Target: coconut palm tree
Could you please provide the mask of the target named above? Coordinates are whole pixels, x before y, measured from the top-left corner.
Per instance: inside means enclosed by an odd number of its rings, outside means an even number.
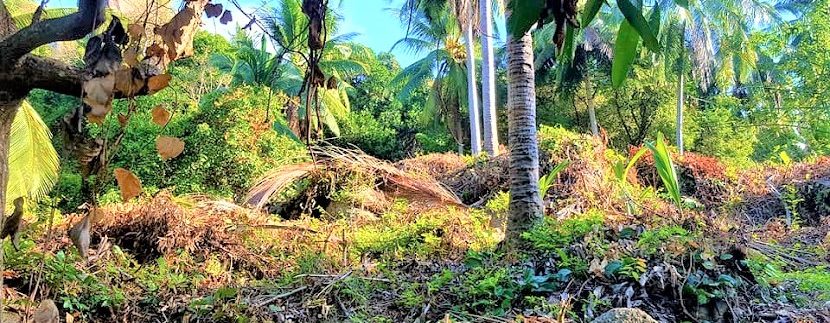
[[[236,50],[233,54],[214,54],[211,58],[211,63],[222,72],[231,75],[231,83],[235,85],[247,84],[248,85],[259,85],[273,87],[279,76],[279,69],[282,62],[280,57],[272,54],[267,51],[267,44],[265,35],[261,37],[259,46],[254,45],[254,39],[244,31],[239,29],[234,37],[234,46]]]
[[[678,150],[682,154],[684,150],[683,130],[686,80],[688,70],[697,80],[699,89],[704,93],[713,93],[714,88],[731,89],[736,94],[742,92],[742,85],[748,81],[758,62],[755,45],[750,42],[750,35],[758,26],[776,23],[781,20],[776,7],[771,3],[754,0],[730,0],[728,1],[694,1],[685,6],[677,5],[669,1],[658,1],[655,5],[666,9],[666,17],[661,23],[663,50],[660,54],[669,74],[677,76],[676,135]]]
[[[539,190],[539,161],[538,146],[536,134],[536,111],[535,76],[532,38],[529,31],[517,32],[511,29],[508,33],[507,49],[508,61],[508,135],[510,156],[509,160],[510,184],[510,192],[509,215],[507,227],[507,238],[508,244],[515,244],[519,241],[521,233],[525,232],[542,219],[542,202]],[[512,19],[518,19],[510,9],[506,15],[509,27]],[[510,0],[513,9],[520,5],[518,0]]]
[[[421,119],[425,122],[440,122],[446,126],[458,144],[460,153],[464,152],[464,143],[467,133],[462,125],[464,118],[460,110],[468,105],[468,97],[467,58],[466,49],[462,40],[462,33],[451,12],[445,7],[434,7],[412,13],[408,36],[398,41],[395,45],[401,45],[416,53],[428,51],[424,57],[404,69],[393,81],[403,84],[399,97],[404,100],[417,89],[432,80],[430,94]]]
[[[353,76],[366,72],[367,68],[360,58],[370,55],[366,49],[349,41],[356,35],[352,33],[338,34],[337,27],[339,17],[329,11],[326,17],[327,40],[324,46],[323,55],[318,65],[327,81],[316,89],[319,97],[318,108],[309,109],[303,100],[293,100],[286,105],[286,117],[289,126],[300,138],[304,138],[306,134],[315,132],[321,134],[323,124],[335,136],[339,136],[340,131],[337,121],[346,118],[350,110],[347,92],[352,86],[346,81]],[[282,0],[277,8],[260,18],[264,23],[265,33],[274,41],[280,65],[275,67],[267,64],[257,65],[278,75],[278,77],[273,78],[271,86],[290,95],[300,95],[302,88],[307,62],[303,53],[308,52],[308,36],[307,32],[308,18],[302,13],[302,0]]]
[[[402,20],[407,26],[407,38],[410,37],[414,22],[420,19],[430,21],[435,17],[444,16],[447,23],[454,23],[463,35],[466,64],[464,69],[467,79],[465,83],[469,121],[469,131],[471,154],[476,155],[481,153],[482,146],[481,137],[481,121],[475,64],[476,50],[475,36],[478,32],[479,18],[479,0],[406,0],[400,10]]]

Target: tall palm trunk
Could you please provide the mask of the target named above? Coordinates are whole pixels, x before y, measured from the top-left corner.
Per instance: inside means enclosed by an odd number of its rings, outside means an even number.
[[[676,129],[677,145],[679,153],[682,155],[684,154],[683,125],[683,119],[684,117],[683,113],[684,105],[684,95],[685,77],[682,71],[679,78],[678,87],[678,94],[676,112],[677,117],[676,124]]]
[[[466,65],[467,70],[468,103],[470,126],[470,134],[471,154],[476,155],[481,154],[481,139],[480,118],[478,106],[478,98],[476,82],[475,69],[474,42],[472,21],[468,19],[466,25],[464,38],[465,38],[467,57]]]
[[[584,80],[585,85],[586,95],[586,104],[589,117],[589,124],[591,132],[594,137],[598,137],[599,135],[598,121],[597,121],[594,103],[594,96],[592,90],[592,85],[589,77]]]
[[[684,147],[683,130],[684,117],[683,113],[684,107],[684,99],[685,77],[684,69],[686,58],[686,53],[681,51],[680,64],[679,79],[677,93],[676,120],[676,144],[680,155],[683,155],[685,151]],[[686,26],[685,23],[680,26],[681,35],[681,39],[685,39],[686,35]]]
[[[539,158],[536,129],[536,99],[532,39],[529,32],[519,39],[508,36],[508,64],[509,130],[508,134],[510,151],[509,161],[510,183],[510,194],[509,215],[506,234],[507,244],[512,247],[519,244],[521,233],[526,231],[542,219],[542,202],[539,190]]]
[[[495,74],[495,65],[493,44],[494,30],[492,23],[492,0],[480,0],[481,39],[482,49],[482,100],[483,122],[483,131],[484,149],[489,156],[494,156],[498,154],[498,141],[497,124]]]

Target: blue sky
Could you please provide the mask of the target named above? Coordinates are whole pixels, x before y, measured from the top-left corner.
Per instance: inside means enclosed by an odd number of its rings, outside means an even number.
[[[406,29],[393,10],[400,8],[404,0],[331,0],[332,9],[342,16],[340,27],[341,33],[355,33],[359,35],[353,40],[371,48],[377,53],[389,51],[396,41],[404,37],[406,33]],[[218,33],[228,36],[235,31],[237,24],[243,25],[247,23],[246,18],[234,9],[233,13],[234,21],[227,26],[220,24],[217,19],[204,20],[204,28],[209,31]],[[399,46],[393,53],[403,67],[408,66],[426,53],[415,54]],[[255,0],[238,0],[248,13],[264,6],[275,6],[279,1]],[[52,8],[65,7],[76,7],[77,0],[54,0],[49,3]],[[497,17],[497,30],[504,32],[503,17]],[[227,8],[232,8],[231,2],[224,0],[213,0],[217,3],[222,3]]]
[[[406,33],[406,29],[394,11],[401,6],[403,0],[333,0],[329,3],[342,18],[339,28],[342,33],[358,33],[353,41],[366,45],[371,48],[377,53],[389,51],[396,41],[404,37]],[[398,46],[393,53],[398,60],[401,66],[407,66],[420,58],[419,55],[403,48]],[[226,34],[235,29],[234,26],[221,26],[221,24],[206,21],[205,28],[210,31]],[[263,0],[240,0],[241,4],[252,11],[263,6]],[[243,15],[234,13],[235,22],[243,26],[246,22]],[[498,30],[504,30],[502,20],[498,18]],[[269,1],[268,5],[275,5],[276,1]]]

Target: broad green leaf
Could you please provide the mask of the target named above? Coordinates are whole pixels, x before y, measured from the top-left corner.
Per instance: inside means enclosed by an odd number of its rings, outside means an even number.
[[[660,52],[660,46],[655,34],[652,31],[647,20],[643,16],[640,7],[633,4],[627,0],[617,0],[618,6],[625,17],[627,21],[642,38],[645,46],[654,52]]]
[[[689,1],[687,0],[674,0],[675,4],[682,7],[686,9],[688,9],[689,5]]]
[[[589,26],[601,8],[605,1],[606,0],[587,0],[587,3],[586,3],[582,13],[582,28]]]
[[[674,202],[676,202],[679,208],[682,202],[677,174],[675,169],[667,146],[662,133],[658,132],[656,143],[650,143],[646,145],[652,152],[658,173],[668,193]]]
[[[296,142],[301,144],[303,143],[296,135],[288,126],[285,122],[284,120],[278,119],[273,124],[273,129],[278,133],[291,139]]]
[[[506,27],[509,34],[516,39],[520,38],[529,31],[532,26],[538,21],[541,11],[545,5],[544,0],[508,0],[507,5],[507,12],[506,16],[507,18]]]
[[[612,84],[615,88],[619,88],[624,82],[631,67],[637,56],[640,37],[635,29],[627,21],[623,21],[620,26],[614,48],[614,56],[612,64]]]
[[[570,64],[573,59],[575,49],[574,42],[575,44],[576,33],[575,29],[569,25],[567,25],[566,28],[565,38],[561,52],[559,56],[559,61],[565,64]]]
[[[321,111],[322,117],[322,121],[335,137],[339,137],[341,133],[340,130],[337,120],[333,114],[326,111]]]
[[[540,196],[545,197],[549,188],[553,184],[553,180],[557,178],[558,174],[566,168],[570,164],[570,160],[564,160],[558,164],[552,169],[550,173],[540,178],[539,183]]]
[[[661,9],[659,5],[659,1],[655,5],[654,9],[653,9],[649,18],[649,24],[651,28],[653,35],[657,36],[659,35],[660,25],[661,13]]]
[[[627,177],[631,170],[639,159],[644,155],[647,150],[644,148],[640,148],[631,159],[628,164],[619,178],[623,180]]]

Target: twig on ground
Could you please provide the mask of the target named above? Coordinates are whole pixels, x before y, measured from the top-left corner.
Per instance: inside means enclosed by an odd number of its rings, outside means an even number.
[[[305,290],[308,289],[308,286],[302,286],[287,292],[281,294],[275,295],[274,296],[267,299],[256,304],[255,303],[256,307],[259,307],[267,305],[279,299],[285,298]]]

